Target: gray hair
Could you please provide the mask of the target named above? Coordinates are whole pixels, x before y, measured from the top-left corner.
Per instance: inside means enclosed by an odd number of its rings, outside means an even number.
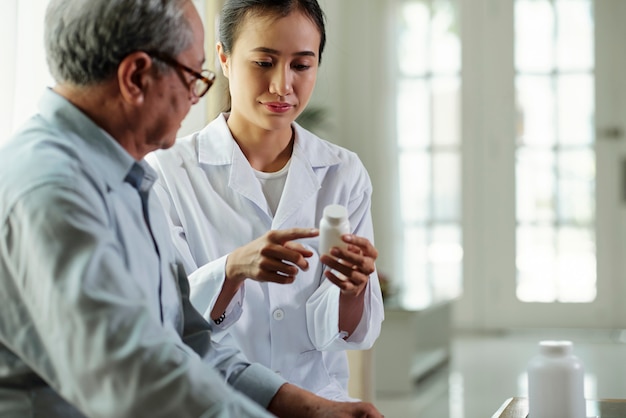
[[[136,51],[158,52],[175,58],[192,44],[192,30],[182,7],[188,0],[51,0],[46,12],[45,20],[44,39],[48,65],[53,78],[60,83],[65,82],[82,86],[95,84],[107,80],[114,75],[121,61],[129,54]]]

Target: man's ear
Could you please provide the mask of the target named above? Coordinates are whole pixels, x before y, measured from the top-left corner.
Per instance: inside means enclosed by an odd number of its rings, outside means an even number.
[[[222,70],[223,75],[227,78],[229,78],[229,64],[230,64],[228,55],[225,53],[223,45],[221,42],[218,42],[216,46],[218,56]]]
[[[152,59],[148,54],[142,51],[138,51],[128,55],[120,62],[117,72],[117,78],[120,91],[122,96],[127,103],[134,105],[141,105],[145,98],[146,89],[154,77],[154,71]]]

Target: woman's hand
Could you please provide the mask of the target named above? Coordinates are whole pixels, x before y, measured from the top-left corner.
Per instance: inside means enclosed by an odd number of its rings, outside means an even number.
[[[314,254],[301,244],[293,241],[299,239],[315,237],[320,233],[316,228],[293,228],[284,230],[271,230],[255,240],[235,250],[228,256],[226,264],[226,279],[241,282],[247,278],[263,282],[271,282],[285,284],[292,283],[300,270],[306,271],[309,266],[307,259]]]
[[[342,294],[355,297],[359,296],[369,281],[369,277],[375,270],[375,261],[378,256],[378,251],[367,238],[361,237],[351,234],[346,234],[342,236],[342,240],[347,243],[347,248],[334,247],[331,251],[332,256],[323,255],[320,260],[331,269],[325,272],[326,279],[327,278],[341,289]]]
[[[328,400],[298,387],[292,384],[287,383],[280,387],[268,406],[268,410],[278,417],[321,418],[384,418],[381,412],[379,412],[373,404],[366,402],[340,402]]]
[[[326,278],[340,288],[339,307],[339,330],[347,333],[345,340],[354,332],[361,320],[364,310],[364,291],[369,281],[370,276],[375,270],[375,261],[378,256],[378,252],[368,239],[351,234],[344,234],[341,239],[348,244],[346,248],[334,247],[331,251],[331,255],[323,255],[320,260],[331,269],[324,272]]]
[[[319,233],[318,229],[312,228],[294,228],[283,230],[271,230],[260,237],[243,246],[238,248],[229,254],[226,261],[225,278],[222,288],[211,311],[211,317],[218,325],[224,318],[227,307],[244,282],[247,278],[262,282],[271,282],[283,284],[292,283],[300,270],[307,270],[309,265],[306,259],[312,256],[313,252],[307,249],[303,245],[293,241],[298,239],[316,237]]]

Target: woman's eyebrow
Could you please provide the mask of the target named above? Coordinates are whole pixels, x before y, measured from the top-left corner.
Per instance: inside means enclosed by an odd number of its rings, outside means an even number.
[[[252,50],[252,51],[257,52],[261,52],[276,55],[281,55],[280,51],[271,48],[263,47],[257,47]],[[293,54],[293,55],[298,56],[310,56],[315,57],[316,53],[312,51],[300,51]]]

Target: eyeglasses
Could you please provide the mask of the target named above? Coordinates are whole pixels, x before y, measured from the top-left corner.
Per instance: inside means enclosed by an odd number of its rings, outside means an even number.
[[[206,94],[215,81],[216,76],[214,72],[204,69],[198,72],[182,64],[176,60],[166,55],[156,52],[147,52],[151,57],[173,67],[184,71],[192,75],[195,78],[190,82],[189,82],[183,78],[183,82],[188,86],[194,95],[198,98],[200,98]]]

